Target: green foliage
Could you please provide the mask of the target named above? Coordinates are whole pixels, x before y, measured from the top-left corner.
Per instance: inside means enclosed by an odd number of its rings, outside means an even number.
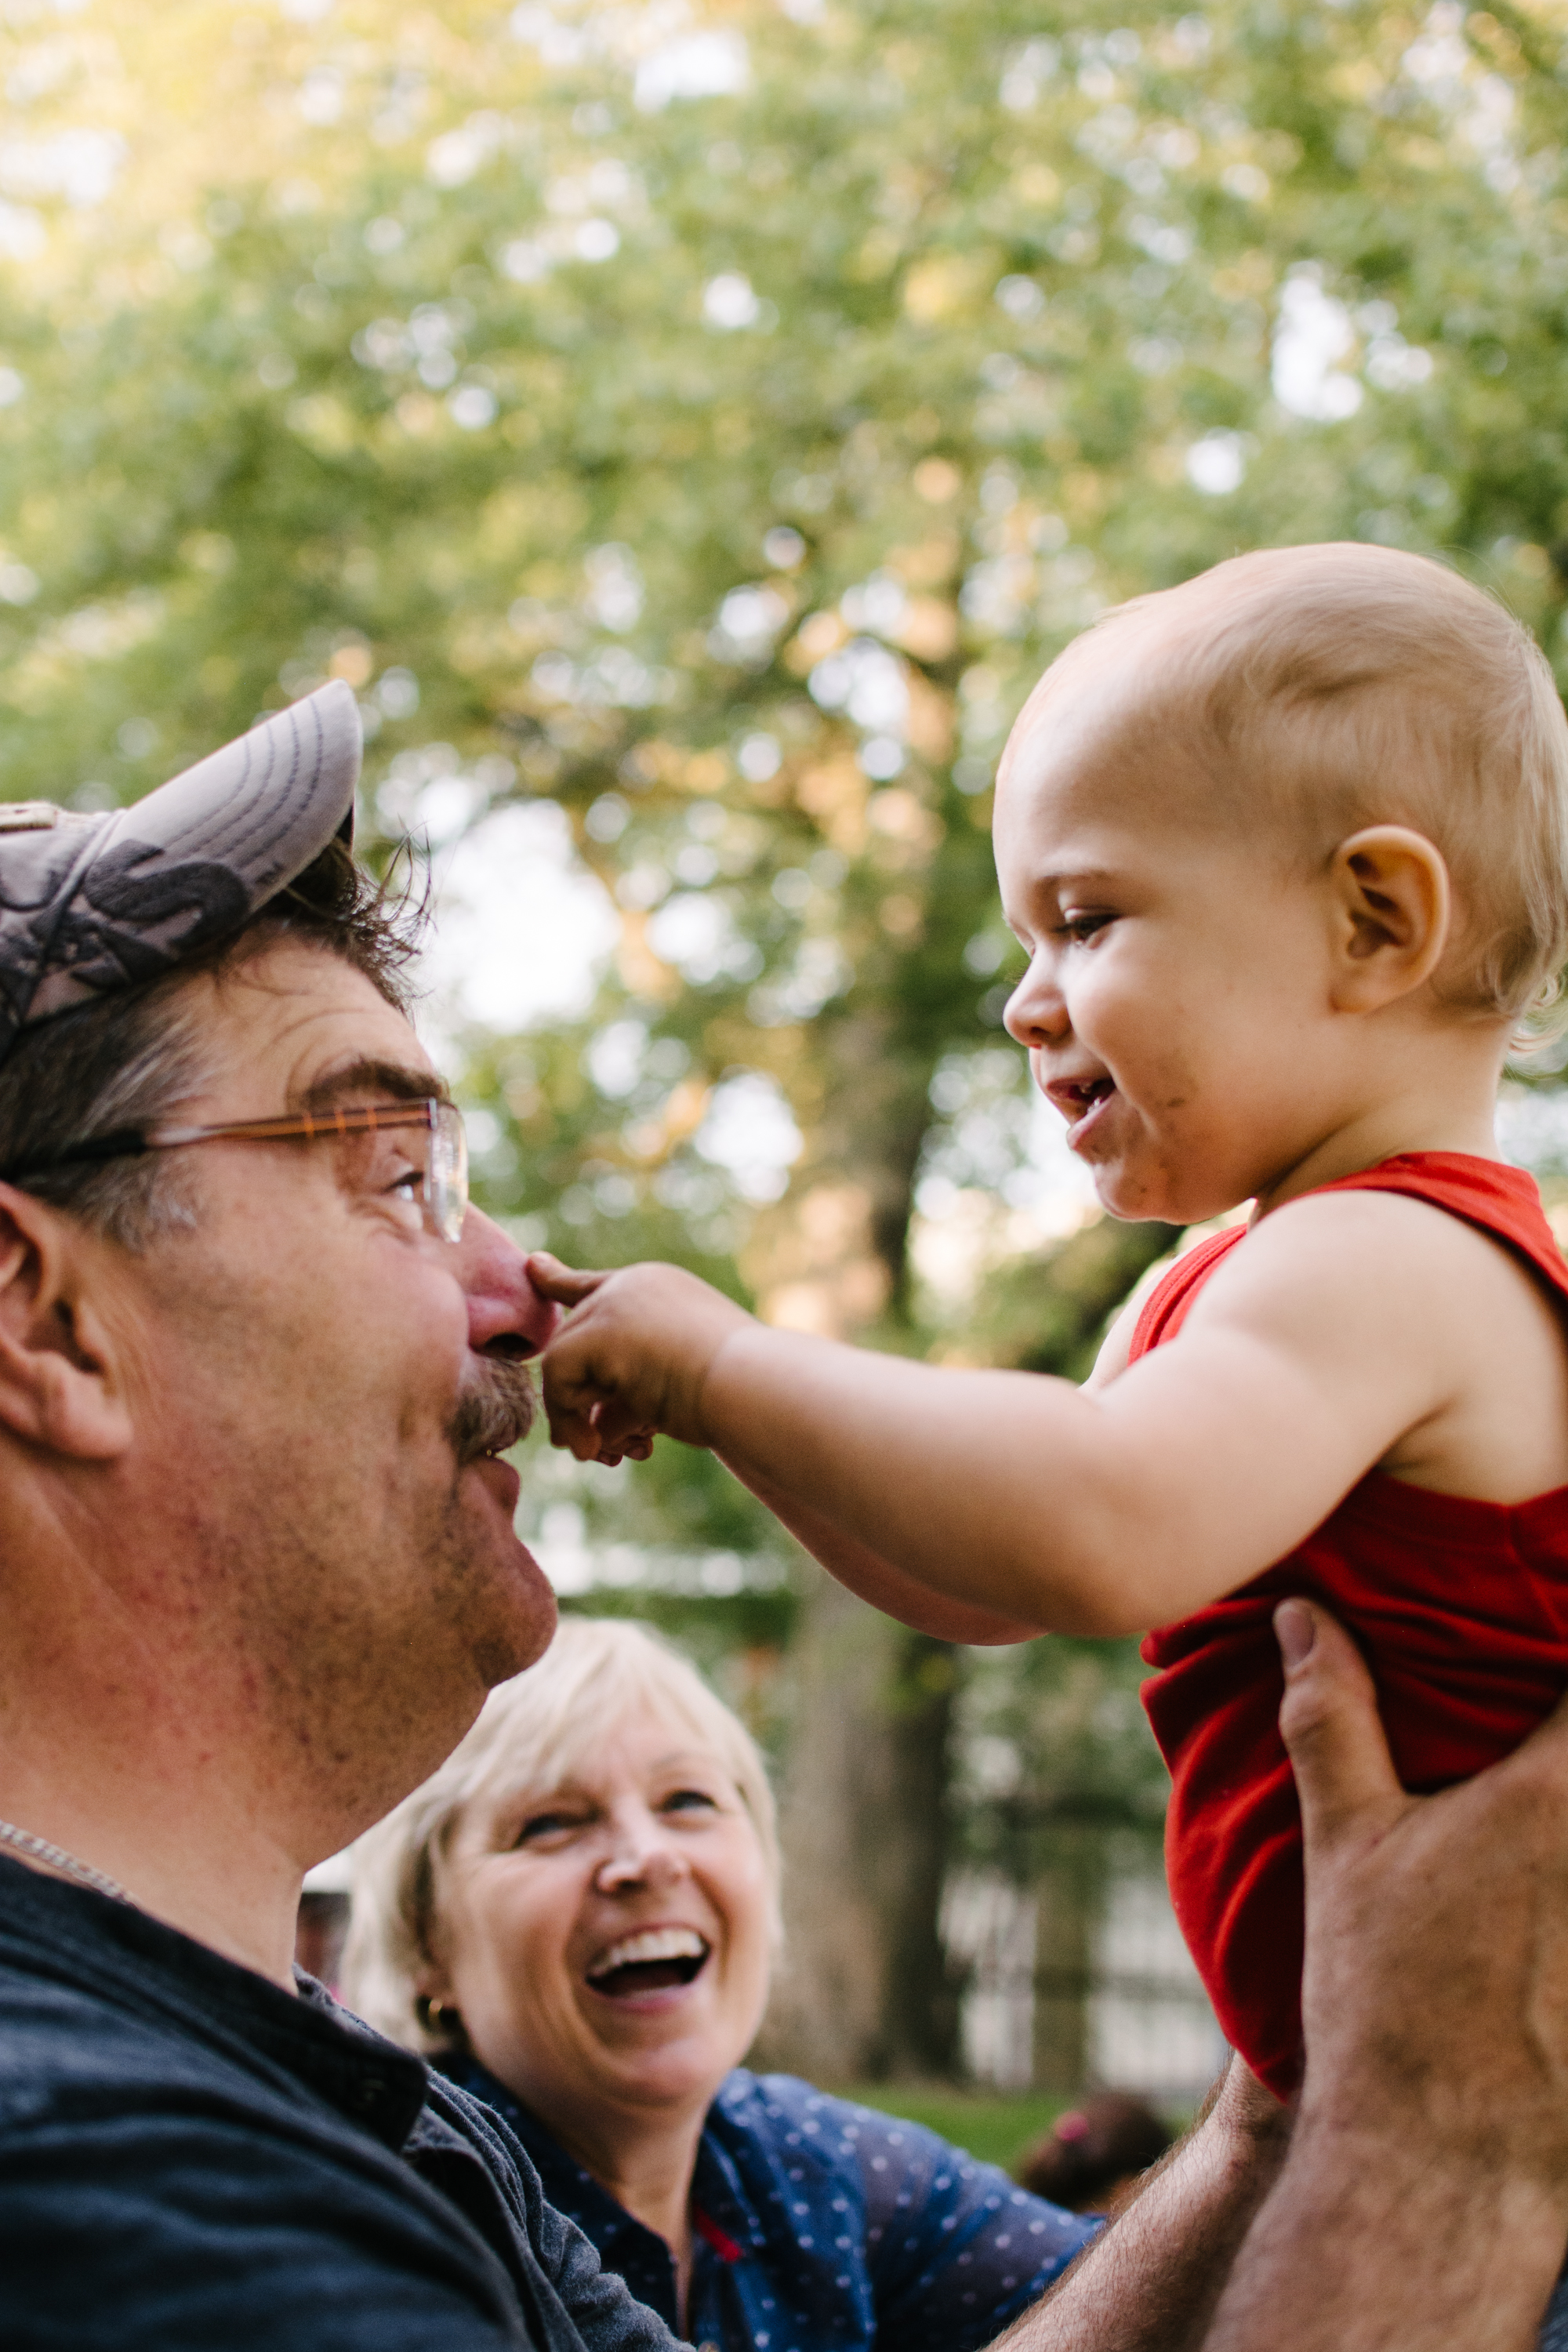
[[[11,100],[38,156],[64,133],[118,124],[125,156],[111,202],[10,207],[0,416],[0,754],[6,793],[122,801],[331,671],[356,685],[369,733],[363,836],[374,847],[433,824],[433,790],[460,776],[468,814],[549,801],[620,913],[620,949],[586,1014],[516,1043],[467,1039],[466,1097],[492,1114],[480,1195],[573,1255],[671,1255],[750,1297],[752,1200],[698,1148],[717,1086],[753,1070],[783,1088],[804,1139],[792,1197],[846,1176],[862,1183],[909,1345],[901,1252],[942,1059],[994,1043],[1005,965],[988,847],[989,778],[1008,722],[1043,662],[1105,605],[1265,541],[1350,535],[1439,551],[1509,595],[1561,659],[1559,547],[1568,534],[1564,7],[1228,0],[1181,16],[1150,0],[844,0],[817,8],[742,0],[687,29],[729,44],[731,89],[659,99],[652,14],[449,0],[437,15],[351,0],[303,22],[187,0],[123,16],[100,1],[56,22],[9,10]],[[1078,1370],[1089,1331],[1143,1249],[1107,1235],[1001,1277],[981,1308],[975,1351]],[[723,1479],[681,1463],[580,1505],[634,1540],[754,1551],[764,1534]],[[612,1022],[627,1024],[630,1082],[600,1083],[584,1048]],[[1069,1697],[1083,1661],[1067,1645],[1032,1654],[1024,1676],[1061,1675]]]
[[[1178,1230],[1153,1223],[1127,1225],[1101,1219],[1045,1252],[1013,1262],[991,1275],[981,1288],[970,1323],[971,1343],[990,1361],[1082,1381],[1091,1369],[1107,1323],[1136,1281],[1175,1244]]]
[[[962,1698],[953,1811],[962,1845],[972,1859],[995,1864],[1023,1885],[1036,1878],[1058,1828],[1078,1822],[1145,1832],[1158,1828],[1169,1784],[1137,1696],[1143,1672],[1134,1642],[1090,1642],[1058,1636],[1010,1650],[971,1654]]]
[[[1440,548],[1499,583],[1554,638],[1568,471],[1559,391],[1565,282],[1560,7],[1476,13],[1243,0],[1177,19],[1154,5],[847,5],[796,22],[755,0],[716,21],[748,54],[743,89],[638,106],[629,25],[568,8],[422,18],[350,7],[279,30],[189,7],[124,37],[114,68],[139,99],[124,202],[56,228],[50,261],[16,274],[5,354],[26,386],[0,425],[6,595],[0,628],[0,741],[8,791],[129,793],[335,666],[365,691],[372,795],[390,835],[421,822],[421,782],[460,763],[483,802],[554,796],[589,863],[622,898],[626,940],[593,1017],[637,1013],[658,1104],[747,1066],[780,1080],[811,1143],[837,1031],[874,1007],[880,1059],[905,1070],[902,1158],[913,1174],[925,1081],[942,1052],[983,1039],[997,1011],[983,966],[994,916],[984,788],[1003,730],[1040,662],[1109,600],[1176,579],[1244,543],[1345,533]],[[517,1117],[499,1066],[475,1063],[526,1176],[496,1181],[497,1202],[539,1213],[585,1160],[621,1176],[619,1234],[713,1265],[739,1231],[680,1205],[690,1140],[649,1106],[629,1123],[583,1083],[574,1037],[540,1045],[536,1107]],[[162,75],[184,27],[208,44],[210,144],[161,203],[158,142],[179,142]],[[39,136],[93,116],[110,67],[87,45],[80,70],[32,101]],[[1347,347],[1281,406],[1269,377],[1304,315]],[[647,919],[672,897],[703,901],[698,947],[649,950]],[[248,126],[270,111],[293,126],[258,172]],[[682,1077],[659,1076],[663,1043],[689,1056]]]
[[[1064,2099],[1033,2095],[963,2095],[944,2084],[872,2084],[853,2086],[840,2094],[879,2111],[902,2116],[922,2125],[984,2161],[1010,2168],[1032,2143],[1050,2128],[1067,2103]]]

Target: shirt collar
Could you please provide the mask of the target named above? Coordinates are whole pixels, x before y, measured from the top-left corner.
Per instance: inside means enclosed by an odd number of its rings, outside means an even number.
[[[140,1909],[0,1857],[0,1951],[36,1966],[40,1948],[47,1950],[51,1971],[89,1989],[110,2007],[194,2034],[255,2072],[259,2059],[324,2099],[347,2118],[400,2153],[426,2104],[429,2075],[423,2062],[352,2017],[312,1979],[299,1973],[296,1995]]]
[[[549,2201],[571,2214],[602,2247],[636,2243],[645,2254],[669,2258],[665,2242],[634,2217],[565,2150],[546,2126],[470,2053],[446,2055],[437,2063],[453,2081],[500,2114],[517,2135],[539,2172]],[[760,2219],[746,2195],[734,2162],[714,2130],[717,2102],[709,2113],[699,2145],[693,2184],[693,2214],[700,2244],[724,2263],[739,2260],[765,2243]]]

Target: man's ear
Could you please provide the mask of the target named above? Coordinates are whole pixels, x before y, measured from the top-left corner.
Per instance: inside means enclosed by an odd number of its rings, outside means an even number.
[[[1384,824],[1363,829],[1342,841],[1333,854],[1330,874],[1337,930],[1332,1003],[1340,1012],[1373,1012],[1415,992],[1432,976],[1447,945],[1452,923],[1452,891],[1446,860],[1429,839],[1409,827]]]
[[[98,1300],[98,1282],[108,1271],[93,1236],[58,1211],[10,1186],[0,1183],[0,1429],[42,1450],[84,1461],[107,1461],[124,1452],[132,1431],[122,1382]]]

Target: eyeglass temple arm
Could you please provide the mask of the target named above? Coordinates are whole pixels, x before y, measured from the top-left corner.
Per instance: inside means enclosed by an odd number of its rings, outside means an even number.
[[[394,1105],[356,1106],[337,1109],[209,1126],[157,1125],[147,1130],[141,1148],[153,1150],[209,1139],[307,1139],[320,1136],[375,1132],[410,1127],[433,1128],[443,1098],[425,1096]]]
[[[57,1168],[81,1163],[96,1163],[123,1157],[141,1156],[156,1148],[142,1130],[116,1130],[73,1145],[66,1150],[45,1159],[20,1162],[16,1168],[0,1171],[0,1181],[16,1182],[23,1178],[48,1172]]]
[[[441,1097],[419,1097],[396,1106],[365,1107],[339,1113],[311,1114],[214,1126],[163,1126],[144,1129],[121,1129],[77,1142],[63,1152],[0,1171],[0,1181],[16,1181],[68,1165],[100,1163],[123,1157],[142,1156],[159,1150],[224,1138],[286,1139],[339,1132],[369,1132],[403,1126],[433,1127]]]

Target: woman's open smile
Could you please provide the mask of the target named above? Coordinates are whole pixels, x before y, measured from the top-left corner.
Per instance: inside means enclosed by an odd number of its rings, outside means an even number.
[[[521,1789],[469,1809],[456,1828],[444,1868],[447,1991],[477,2047],[505,2050],[508,2078],[534,2110],[577,2144],[594,2109],[669,2105],[698,2116],[753,2038],[766,1997],[773,1926],[771,1877],[755,1826],[725,1762],[685,1726],[651,1705],[623,1716],[611,1734],[595,1739],[553,1785]]]
[[[657,2002],[658,1996],[689,1988],[708,1964],[713,1947],[708,1938],[690,1927],[671,1924],[648,1927],[618,1938],[589,1963],[584,1978],[592,1992],[618,2002]]]

